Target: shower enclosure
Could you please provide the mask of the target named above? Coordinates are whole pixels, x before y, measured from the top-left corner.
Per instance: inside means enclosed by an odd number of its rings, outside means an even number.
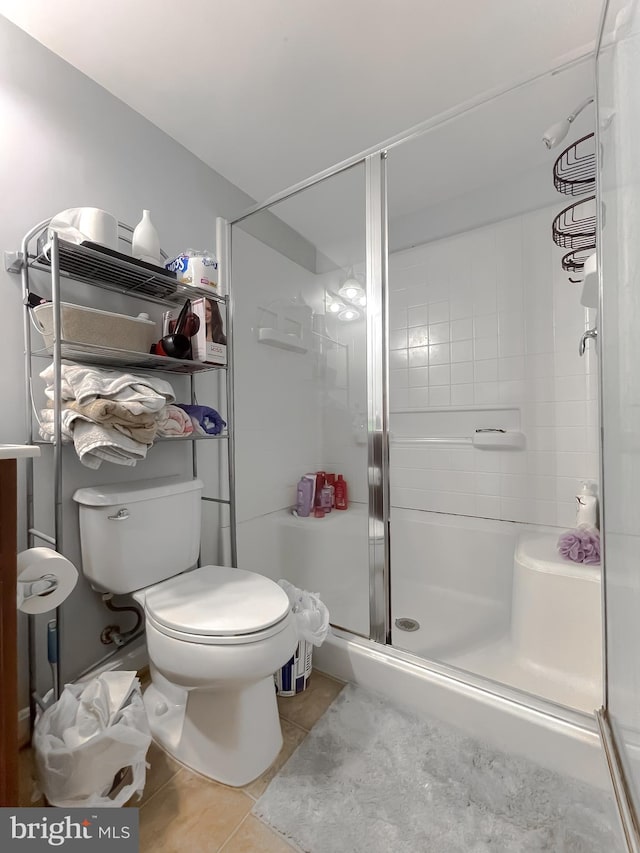
[[[565,252],[551,241],[551,223],[567,202],[554,187],[552,168],[561,149],[552,153],[540,142],[544,127],[592,91],[593,62],[586,59],[452,116],[318,180],[312,180],[232,224],[231,232],[235,343],[238,562],[322,593],[337,627],[475,677],[590,715],[601,702],[600,566],[564,565],[554,548],[560,531],[575,526],[575,497],[582,480],[598,480],[596,363],[593,348],[578,356],[579,336],[594,323],[594,311],[580,304],[581,288],[561,266]],[[291,513],[298,478],[315,471],[342,473],[349,485],[350,509],[318,518],[298,518]],[[585,111],[571,128],[576,138],[594,130],[594,113]]]
[[[319,654],[324,667],[352,678],[386,665],[379,689],[406,691],[401,699],[417,705],[420,690],[430,711],[490,731],[510,747],[526,753],[530,732],[512,723],[547,726],[548,749],[532,734],[529,748],[572,774],[598,776],[596,708],[619,789],[631,808],[622,770],[637,779],[637,694],[623,678],[622,651],[633,638],[629,605],[637,596],[637,581],[622,569],[637,534],[635,384],[632,371],[638,298],[615,277],[634,270],[636,241],[614,239],[631,233],[633,218],[619,231],[619,208],[626,204],[635,215],[635,161],[615,124],[636,138],[637,108],[626,118],[618,96],[635,65],[634,14],[620,30],[620,15],[608,9],[598,63],[598,100],[575,117],[566,141],[551,151],[541,142],[545,129],[594,96],[595,59],[591,53],[510,89],[466,105],[330,169],[251,209],[229,225],[227,245],[234,319],[236,523],[238,564],[320,593],[331,612],[332,638]],[[586,480],[602,491],[599,413],[603,387],[607,513],[600,515],[613,567],[605,578],[600,562],[575,563],[557,554],[558,536],[576,525],[575,498]],[[292,513],[299,478],[318,471],[344,474],[349,490],[349,509],[304,519]],[[589,193],[562,189],[572,151],[594,162],[600,150],[605,215]],[[593,338],[600,311],[584,287],[584,260],[594,251],[596,218],[605,295],[600,359]],[[560,232],[568,222],[584,243],[566,244]],[[408,672],[425,681],[406,690]],[[608,645],[604,643],[603,604],[605,587]],[[616,763],[614,739],[623,755]]]

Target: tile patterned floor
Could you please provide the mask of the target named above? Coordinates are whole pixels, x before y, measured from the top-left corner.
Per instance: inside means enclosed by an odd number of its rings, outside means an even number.
[[[149,769],[143,799],[136,804],[140,807],[140,853],[182,853],[185,849],[192,853],[291,853],[295,848],[250,813],[254,803],[265,791],[269,783],[343,688],[344,684],[319,672],[313,672],[307,690],[295,697],[278,699],[284,743],[275,763],[260,777],[241,789],[226,787],[178,764],[153,743],[148,754]],[[33,771],[31,749],[23,749],[21,753],[21,805],[30,805]],[[146,678],[141,674],[144,688]]]

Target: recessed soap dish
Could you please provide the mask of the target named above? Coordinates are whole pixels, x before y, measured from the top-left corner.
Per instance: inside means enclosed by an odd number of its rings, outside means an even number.
[[[493,429],[477,429],[472,437],[472,443],[474,447],[481,449],[523,449],[525,446],[525,437],[524,433],[515,430]]]

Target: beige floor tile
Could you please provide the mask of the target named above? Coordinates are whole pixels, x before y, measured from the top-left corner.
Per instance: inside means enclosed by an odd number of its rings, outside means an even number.
[[[278,706],[281,717],[295,723],[308,731],[319,719],[343,688],[344,684],[333,679],[319,672],[312,672],[306,690],[293,697],[278,697]]]
[[[150,765],[147,769],[145,789],[142,797],[139,801],[135,797],[127,804],[134,806],[141,807],[173,776],[181,769],[181,765],[172,759],[162,748],[152,741],[148,751],[146,759],[148,764]]]
[[[230,836],[251,809],[254,801],[242,791],[223,786],[181,769],[140,809],[140,853],[215,853]]]
[[[292,853],[293,848],[277,834],[264,824],[250,814],[241,825],[239,829],[223,847],[221,853]]]
[[[242,789],[257,799],[262,795],[275,775],[285,763],[306,736],[307,732],[298,726],[285,719],[281,720],[283,739],[283,745],[280,752],[270,768],[258,778]]]

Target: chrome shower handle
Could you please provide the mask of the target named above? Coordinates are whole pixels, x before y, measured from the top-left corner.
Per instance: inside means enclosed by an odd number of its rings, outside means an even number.
[[[579,355],[584,356],[586,347],[586,343],[588,339],[592,339],[597,342],[597,338],[598,332],[596,327],[586,330],[583,334],[580,339],[579,346]]]
[[[108,516],[108,520],[121,521],[125,520],[129,518],[129,511],[125,508],[121,508],[116,514]]]

